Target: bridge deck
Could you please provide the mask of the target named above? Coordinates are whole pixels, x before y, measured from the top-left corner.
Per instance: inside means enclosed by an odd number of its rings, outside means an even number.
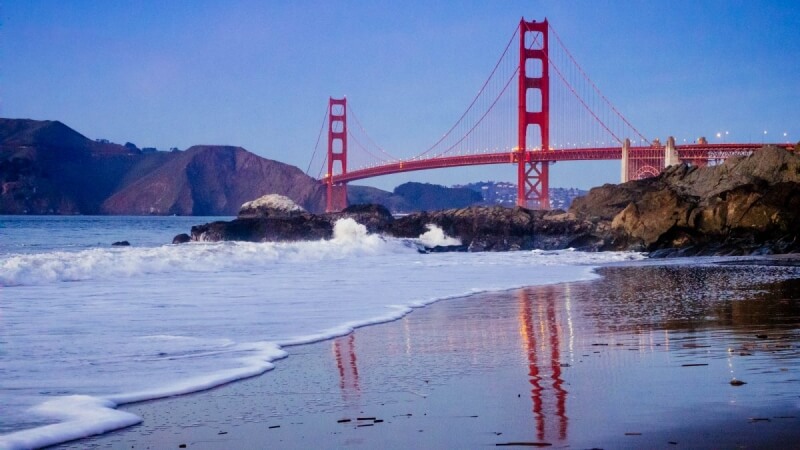
[[[415,159],[393,162],[378,166],[354,170],[344,174],[333,175],[334,184],[398,173],[452,167],[513,163],[517,161],[519,152],[499,152],[468,155],[433,157],[425,159]],[[753,144],[724,143],[720,144],[701,144],[675,145],[679,158],[684,161],[698,161],[718,159],[751,152],[766,145],[775,145],[790,149],[794,146],[790,144]],[[622,156],[622,149],[618,147],[600,147],[596,148],[567,149],[543,151],[529,151],[524,154],[531,162],[556,161],[603,160],[619,160]],[[663,154],[664,147],[648,147],[630,147],[630,158],[636,158],[638,154],[645,158],[653,158]]]

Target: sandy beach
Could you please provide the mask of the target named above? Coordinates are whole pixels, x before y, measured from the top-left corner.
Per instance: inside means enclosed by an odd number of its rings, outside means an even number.
[[[358,329],[352,334],[334,340],[287,348],[290,355],[267,374],[200,393],[122,406],[145,420],[140,425],[64,445],[58,448],[212,449],[233,448],[455,448],[552,446],[558,448],[793,448],[800,442],[800,280],[797,267],[778,265],[639,266],[603,268],[601,280],[531,288],[441,301],[394,322]]]

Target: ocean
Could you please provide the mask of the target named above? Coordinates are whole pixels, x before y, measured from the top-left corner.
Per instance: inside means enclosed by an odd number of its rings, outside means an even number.
[[[139,423],[141,417],[115,409],[118,405],[198,391],[264,373],[292,352],[292,346],[343,336],[358,327],[395,320],[434,301],[478,293],[596,278],[595,267],[645,259],[638,253],[584,253],[570,250],[493,253],[419,253],[419,244],[453,243],[436,228],[417,239],[398,239],[372,235],[350,219],[337,222],[332,240],[294,243],[245,243],[241,242],[170,244],[174,235],[188,231],[192,225],[220,219],[205,217],[53,217],[1,216],[0,225],[0,448],[26,448],[50,445]],[[114,247],[111,242],[129,240],[130,247]]]

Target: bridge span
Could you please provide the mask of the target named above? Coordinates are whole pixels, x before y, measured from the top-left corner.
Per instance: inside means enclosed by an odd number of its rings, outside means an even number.
[[[517,205],[532,208],[549,209],[549,165],[559,161],[621,160],[620,181],[625,181],[657,175],[666,167],[683,162],[701,166],[717,163],[731,156],[750,154],[767,143],[711,143],[700,137],[695,144],[676,145],[672,136],[663,144],[657,139],[650,141],[625,118],[600,91],[577,62],[548,22],[526,21],[523,17],[490,74],[466,110],[450,129],[430,147],[413,157],[397,158],[381,147],[368,135],[345,98],[330,98],[317,145],[327,122],[327,153],[317,178],[326,185],[327,211],[342,210],[347,204],[347,182],[397,173],[453,167],[498,164],[512,164],[517,172]],[[510,51],[516,40],[519,49],[517,53]],[[774,144],[792,149],[788,143]],[[359,165],[354,156],[363,158]]]
[[[363,168],[332,176],[333,185],[365,179],[406,172],[454,167],[500,164],[516,164],[519,156],[517,151],[449,156],[426,159],[412,159]],[[711,162],[723,160],[731,156],[746,155],[766,145],[774,145],[790,149],[794,146],[787,144],[732,144],[700,144],[676,145],[679,162],[687,162],[694,165],[704,166]],[[620,146],[619,147],[588,148],[525,152],[526,157],[535,162],[583,161],[592,160],[622,160],[623,150]],[[659,148],[649,147],[629,147],[629,162],[640,154],[639,159],[661,159],[653,154],[665,152],[664,147]],[[629,181],[629,178],[621,178],[620,182]],[[327,177],[321,181],[327,182]]]

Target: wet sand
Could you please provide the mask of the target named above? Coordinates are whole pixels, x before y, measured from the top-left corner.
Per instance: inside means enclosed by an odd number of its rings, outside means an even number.
[[[444,301],[416,311],[396,322],[359,329],[347,337],[288,349],[290,357],[277,363],[275,371],[205,392],[121,407],[145,418],[141,425],[67,444],[61,448],[196,449],[241,448],[458,448],[544,446],[578,448],[797,448],[800,438],[800,268],[774,265],[677,266],[604,267],[602,280],[540,287]]]

